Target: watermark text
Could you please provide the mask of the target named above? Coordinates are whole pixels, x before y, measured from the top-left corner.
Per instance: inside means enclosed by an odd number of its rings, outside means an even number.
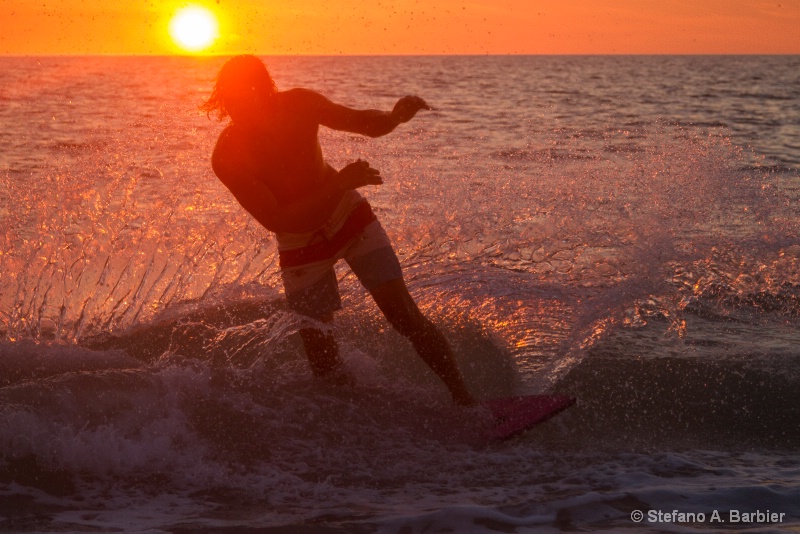
[[[783,523],[786,518],[786,513],[767,510],[744,511],[735,509],[727,510],[714,510],[708,513],[700,512],[685,512],[678,510],[652,510],[635,510],[631,512],[631,520],[637,523],[710,523],[733,524],[762,524]]]

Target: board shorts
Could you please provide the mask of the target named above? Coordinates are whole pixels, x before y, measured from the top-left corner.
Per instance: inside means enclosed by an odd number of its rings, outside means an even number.
[[[282,233],[277,235],[282,279],[287,300],[291,308],[298,313],[319,320],[327,318],[332,313],[342,307],[334,265],[339,259],[344,259],[366,289],[370,290],[382,284],[402,277],[401,267],[386,233],[373,213],[369,204],[356,190],[349,190],[344,196],[326,224],[316,231],[302,234],[290,234]]]

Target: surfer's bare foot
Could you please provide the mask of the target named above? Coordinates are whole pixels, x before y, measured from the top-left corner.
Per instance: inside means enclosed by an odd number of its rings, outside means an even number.
[[[356,382],[353,376],[352,376],[345,370],[343,365],[340,365],[337,369],[327,374],[320,377],[328,383],[338,387],[354,388],[356,386]]]
[[[477,403],[473,396],[466,391],[458,394],[453,394],[453,401],[458,405],[464,407],[468,407],[475,406]]]

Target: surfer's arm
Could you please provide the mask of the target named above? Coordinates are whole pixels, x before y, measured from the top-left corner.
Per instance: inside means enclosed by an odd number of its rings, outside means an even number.
[[[398,100],[392,111],[384,111],[372,109],[358,110],[334,103],[322,95],[313,91],[302,89],[296,89],[292,91],[294,97],[302,100],[303,107],[314,111],[318,122],[331,129],[350,132],[372,137],[377,137],[385,135],[393,131],[398,125],[410,121],[420,109],[431,109],[422,99],[415,96],[406,96]]]

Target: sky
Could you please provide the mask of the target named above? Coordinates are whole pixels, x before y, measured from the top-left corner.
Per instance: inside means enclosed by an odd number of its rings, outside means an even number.
[[[171,40],[168,30],[170,18],[178,8],[191,3],[208,6],[219,18],[220,38],[205,53],[304,54],[800,54],[800,0],[199,0],[195,2],[162,0],[0,0],[0,55],[75,54],[166,54],[183,53]]]

